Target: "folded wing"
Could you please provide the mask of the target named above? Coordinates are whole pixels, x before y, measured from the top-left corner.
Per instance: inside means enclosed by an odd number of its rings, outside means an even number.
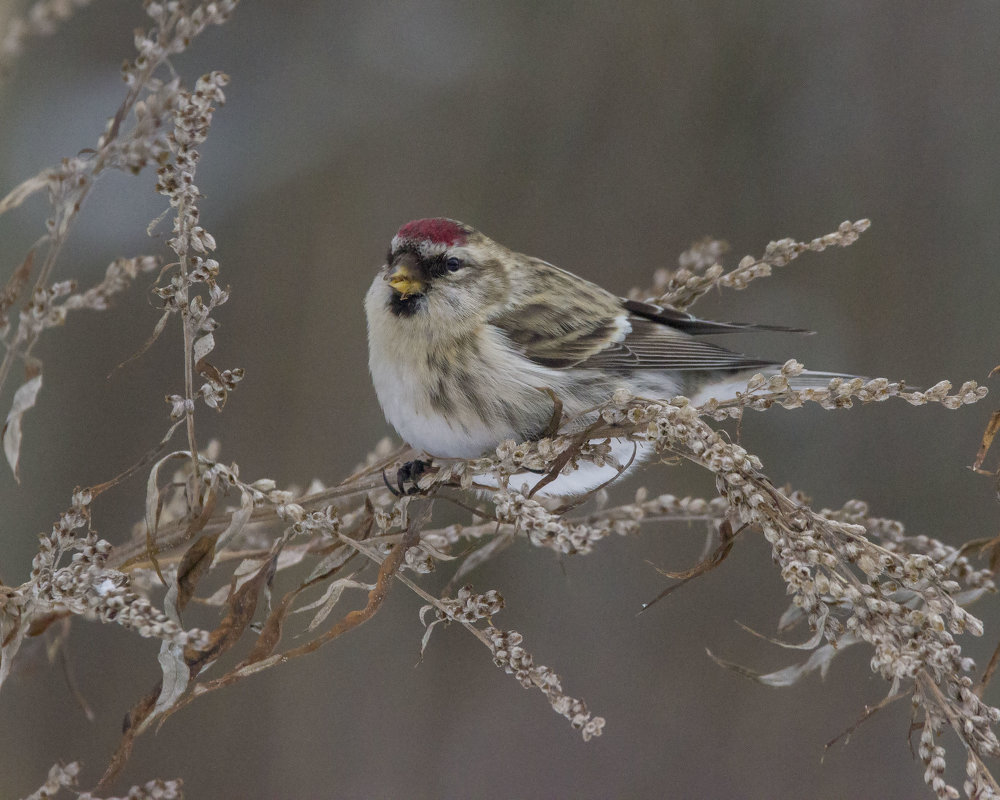
[[[551,368],[622,370],[648,369],[693,371],[750,369],[776,367],[778,363],[733,352],[696,337],[701,335],[758,331],[807,332],[800,329],[742,323],[726,323],[700,319],[676,309],[638,301],[613,298],[595,286],[597,292],[586,304],[561,306],[548,302],[547,297],[572,296],[559,293],[540,293],[491,320],[523,355],[538,364]]]

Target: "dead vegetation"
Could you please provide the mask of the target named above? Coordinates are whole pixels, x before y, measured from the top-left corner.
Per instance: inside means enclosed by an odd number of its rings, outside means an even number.
[[[994,587],[996,540],[979,543],[994,554],[988,569],[973,566],[968,551],[925,536],[909,536],[901,523],[872,516],[866,503],[850,499],[839,509],[815,511],[806,496],[774,485],[758,460],[714,424],[756,410],[816,403],[829,410],[885,400],[958,408],[982,399],[986,390],[970,380],[954,391],[946,380],[922,392],[888,379],[833,379],[826,389],[796,390],[790,382],[803,366],[790,360],[777,377],[756,376],[737,400],[694,406],[684,398],[610,397],[594,426],[568,435],[556,427],[538,442],[504,442],[493,454],[469,461],[435,459],[419,481],[420,494],[400,497],[388,490],[396,469],[416,454],[383,441],[359,470],[334,486],[315,484],[304,492],[280,489],[272,479],[244,479],[237,465],[224,463],[216,441],[199,448],[195,423],[201,404],[220,411],[244,372],[214,365],[215,309],[227,301],[212,235],[199,224],[198,148],[208,135],[228,78],[213,71],[189,86],[169,65],[207,26],[224,23],[237,4],[224,0],[210,3],[146,2],[152,28],[136,37],[137,57],[125,67],[126,96],[93,148],[27,180],[0,201],[1,214],[36,194],[46,194],[52,213],[38,242],[13,268],[0,295],[1,385],[24,372],[11,394],[3,434],[4,454],[15,478],[24,441],[22,422],[42,390],[42,365],[32,353],[40,337],[72,323],[71,311],[99,311],[141,278],[150,279],[163,311],[149,342],[170,325],[182,326],[184,387],[170,388],[164,430],[151,436],[149,456],[101,485],[78,489],[41,542],[26,581],[0,587],[0,684],[6,682],[25,638],[50,635],[56,647],[74,617],[120,625],[141,636],[159,639],[162,678],[131,706],[120,743],[95,791],[108,790],[141,736],[199,697],[311,652],[371,620],[397,583],[423,599],[424,649],[438,625],[460,624],[488,650],[497,667],[546,699],[585,740],[601,735],[606,721],[563,690],[560,675],[535,661],[518,632],[495,627],[505,603],[501,591],[466,584],[474,570],[517,537],[568,556],[593,554],[608,535],[631,536],[645,526],[699,519],[712,534],[703,562],[668,577],[683,583],[709,572],[731,554],[735,537],[763,534],[792,601],[778,632],[807,629],[802,644],[775,643],[810,652],[804,662],[765,675],[716,659],[720,663],[768,685],[788,685],[814,670],[826,671],[836,653],[856,644],[870,648],[872,669],[886,681],[885,703],[909,697],[927,783],[939,798],[959,796],[945,778],[947,728],[966,762],[964,790],[969,798],[995,797],[999,790],[984,760],[1000,755],[995,729],[1000,712],[980,699],[996,663],[975,684],[960,637],[983,634],[982,624],[965,607]],[[61,250],[93,182],[112,168],[141,175],[156,170],[156,191],[166,198],[172,226],[168,254],[117,259],[99,283],[83,291],[70,279],[55,280]],[[717,497],[681,498],[640,489],[631,503],[609,506],[602,496],[585,511],[580,500],[560,507],[542,504],[532,494],[554,476],[583,462],[610,463],[610,439],[652,444],[664,463],[688,462],[715,475]],[[677,270],[658,272],[651,289],[634,294],[685,309],[712,288],[740,289],[807,252],[853,244],[869,225],[864,219],[808,242],[780,239],[726,271],[721,242],[703,241],[682,256]],[[146,475],[147,497],[131,539],[110,543],[91,528],[92,500],[137,475]],[[453,498],[469,510],[468,523],[434,526],[434,498]],[[75,786],[80,767],[54,767],[36,798]],[[128,797],[179,797],[179,783],[155,781],[129,791]],[[194,604],[218,610],[213,628],[186,626],[183,615]],[[449,590],[439,597],[422,587],[421,577],[434,569],[450,570]],[[38,19],[63,20],[73,4],[41,2]],[[974,467],[982,469],[999,421],[994,413]],[[512,486],[508,478],[529,469],[540,473],[535,486]],[[14,44],[49,28],[26,22]],[[168,451],[181,429],[185,445]],[[288,627],[300,635],[289,645]],[[294,587],[272,595],[277,584]]]

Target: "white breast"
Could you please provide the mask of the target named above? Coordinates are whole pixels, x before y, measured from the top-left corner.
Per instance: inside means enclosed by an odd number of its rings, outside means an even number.
[[[386,418],[404,440],[415,448],[436,456],[460,458],[476,457],[495,444],[486,426],[467,420],[464,425],[458,425],[432,408],[427,384],[416,379],[415,361],[407,363],[399,358],[400,350],[378,352],[381,348],[372,348],[370,355],[370,368],[376,392]]]
[[[536,387],[547,386],[558,392],[566,376],[533,364],[512,350],[501,333],[488,325],[470,326],[468,330],[444,330],[432,324],[425,313],[406,318],[392,314],[387,305],[389,287],[378,276],[366,296],[369,342],[369,365],[379,402],[388,421],[410,445],[436,457],[475,458],[493,449],[502,439],[525,439],[525,432],[542,427],[552,408],[551,399]],[[474,350],[476,358],[467,360],[464,371],[459,368],[460,359],[451,357],[457,341]],[[435,368],[428,365],[431,350],[442,354]],[[434,400],[443,394],[450,400],[446,411]],[[467,376],[463,381],[456,378],[460,373]]]

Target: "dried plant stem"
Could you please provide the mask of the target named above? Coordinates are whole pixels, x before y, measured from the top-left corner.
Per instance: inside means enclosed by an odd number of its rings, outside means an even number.
[[[189,451],[191,455],[191,482],[196,483],[198,479],[198,451],[195,434],[194,399],[194,334],[189,305],[187,258],[186,252],[180,259],[180,268],[184,289],[179,299],[181,307],[183,338],[184,371],[185,425]],[[178,214],[179,218],[184,218],[183,205]]]
[[[0,391],[2,391],[14,362],[18,358],[30,363],[31,352],[38,339],[38,333],[27,340],[20,351],[13,346],[6,346],[3,359],[0,363]],[[65,238],[59,238],[51,241],[44,260],[39,278],[36,282],[36,291],[46,285],[41,276],[48,275],[51,271],[65,242]],[[81,195],[81,199],[86,196],[87,186]]]
[[[959,550],[936,539],[904,536],[901,524],[872,517],[864,504],[852,501],[839,510],[815,512],[804,495],[780,491],[763,471],[763,465],[712,423],[777,406],[794,409],[812,401],[829,409],[898,398],[916,406],[935,402],[952,409],[981,399],[986,391],[970,380],[953,393],[947,381],[920,392],[886,379],[835,379],[823,388],[796,389],[803,366],[791,360],[776,374],[755,376],[734,399],[694,407],[684,398],[637,398],[618,394],[590,411],[583,430],[567,425],[554,392],[552,421],[536,442],[499,442],[494,451],[473,459],[435,459],[417,480],[418,496],[392,497],[383,484],[402,464],[422,456],[408,448],[377,447],[368,464],[336,486],[303,493],[281,490],[268,477],[251,482],[219,460],[217,444],[198,449],[194,414],[200,401],[220,411],[243,371],[215,367],[206,358],[215,348],[213,311],[229,299],[219,282],[214,238],[200,226],[195,167],[228,78],[214,71],[187,87],[170,62],[208,25],[225,22],[236,1],[144,3],[153,27],[135,34],[138,56],[124,68],[128,92],[94,149],[25,181],[0,201],[0,215],[47,188],[52,211],[47,231],[0,290],[0,389],[20,358],[35,375],[15,394],[3,449],[16,475],[22,418],[40,388],[40,363],[31,355],[42,331],[61,323],[70,309],[104,309],[109,296],[159,264],[149,257],[115,261],[100,284],[77,294],[71,281],[51,283],[67,237],[96,179],[110,167],[137,172],[156,164],[156,189],[174,209],[171,264],[162,270],[152,290],[164,303],[150,342],[178,312],[183,332],[184,393],[168,395],[174,426],[148,456],[106,483],[74,492],[71,503],[40,541],[29,579],[19,586],[0,586],[0,684],[4,683],[23,641],[75,616],[107,622],[160,642],[161,680],[129,711],[123,736],[101,780],[104,787],[123,769],[137,737],[202,695],[308,653],[359,627],[381,610],[395,580],[424,600],[422,651],[436,626],[459,622],[488,649],[498,667],[544,697],[586,739],[600,735],[605,721],[562,691],[560,676],[532,659],[519,633],[492,625],[505,600],[498,590],[449,589],[512,540],[579,558],[594,552],[606,537],[633,535],[646,523],[703,521],[711,543],[698,566],[671,576],[684,582],[702,576],[730,554],[734,538],[744,530],[761,531],[794,605],[778,624],[782,633],[796,623],[808,624],[813,634],[800,648],[813,651],[805,665],[767,675],[732,667],[765,684],[786,685],[828,665],[838,649],[865,642],[872,650],[871,668],[890,684],[889,696],[861,719],[908,691],[922,714],[920,753],[928,785],[942,799],[958,795],[945,781],[945,750],[936,740],[950,724],[967,752],[967,795],[995,798],[1000,790],[982,759],[1000,754],[999,711],[979,699],[1000,661],[1000,646],[977,687],[956,637],[982,634],[982,624],[962,606],[994,587],[992,571],[973,569]],[[570,517],[586,496],[553,508],[532,495],[583,463],[624,473],[609,445],[614,438],[666,463],[690,462],[714,475],[717,498],[652,497],[641,488],[633,501]],[[679,270],[658,275],[652,296],[683,309],[715,287],[740,289],[807,252],[850,245],[869,227],[861,219],[806,243],[782,238],[725,272],[721,244],[706,241],[682,257]],[[92,499],[148,467],[143,533],[115,546],[99,537],[90,524]],[[456,490],[470,493],[454,504],[468,513],[468,525],[429,526],[434,497],[454,499]],[[221,610],[213,631],[185,627],[181,616],[192,601]],[[417,577],[451,561],[456,568],[444,595],[436,598]],[[247,642],[250,652],[219,678],[198,682],[201,672]],[[39,798],[75,784],[77,764],[52,769]],[[36,249],[44,247],[30,301],[13,329],[6,314],[28,289]],[[280,651],[285,625],[311,611],[303,642]],[[326,622],[346,590],[368,592],[364,605]],[[345,573],[359,555],[379,566],[373,585]],[[179,786],[160,782],[137,790],[134,797],[169,797]],[[61,14],[67,0],[37,3],[37,21]],[[188,447],[162,456],[166,442],[183,423]],[[988,427],[975,465],[981,468],[1000,421]],[[270,596],[278,576],[295,580],[275,604]],[[0,61],[19,47],[19,37],[0,38]],[[532,486],[513,485],[525,475],[537,475]],[[181,465],[168,477],[166,464]]]
[[[935,679],[925,670],[921,670],[917,677],[915,692],[928,717],[941,713],[958,736],[966,745],[970,759],[980,767],[975,777],[992,792],[991,797],[1000,797],[1000,787],[985,764],[981,760],[983,755],[997,758],[998,752],[981,753],[967,717],[958,711],[956,701],[944,694]],[[944,787],[947,796],[958,796],[958,792],[947,792],[951,787]],[[985,795],[977,794],[979,798]]]
[[[397,570],[393,573],[394,577],[431,605],[444,611],[445,607],[437,597],[435,597]],[[343,543],[370,559],[384,567],[387,558],[376,553],[370,548],[355,540],[341,534],[340,538]],[[461,624],[485,646],[491,648],[490,643],[485,633],[474,625],[462,620]],[[402,556],[402,548],[396,545],[390,553],[395,554],[399,552]],[[405,538],[400,541],[400,545],[405,543]],[[415,544],[415,540],[411,540],[411,545]]]
[[[975,689],[977,696],[982,697],[994,674],[998,666],[1000,666],[1000,643],[998,643],[982,676]]]
[[[178,9],[173,13],[168,24],[160,27],[157,34],[159,47],[152,52],[161,53],[160,57],[147,59],[143,66],[139,67],[122,103],[105,133],[101,136],[96,150],[88,163],[68,160],[61,167],[50,170],[26,181],[6,197],[0,204],[4,211],[18,205],[30,195],[53,183],[68,194],[65,201],[55,205],[49,232],[44,235],[39,243],[47,241],[49,245],[35,282],[34,291],[45,290],[73,224],[97,177],[113,164],[118,155],[116,147],[123,122],[133,110],[141,95],[146,90],[153,76],[167,59],[169,37],[182,12]],[[21,350],[8,346],[0,366],[0,391],[4,386],[15,358],[28,359],[41,330],[30,333]]]

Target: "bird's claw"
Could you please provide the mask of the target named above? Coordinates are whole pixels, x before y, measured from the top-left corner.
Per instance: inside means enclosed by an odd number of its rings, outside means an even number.
[[[396,488],[391,484],[384,469],[382,474],[384,483],[389,491],[396,497],[419,494],[423,491],[416,483],[430,465],[429,462],[418,459],[403,463],[397,470],[396,477]],[[408,488],[407,483],[411,484]]]

